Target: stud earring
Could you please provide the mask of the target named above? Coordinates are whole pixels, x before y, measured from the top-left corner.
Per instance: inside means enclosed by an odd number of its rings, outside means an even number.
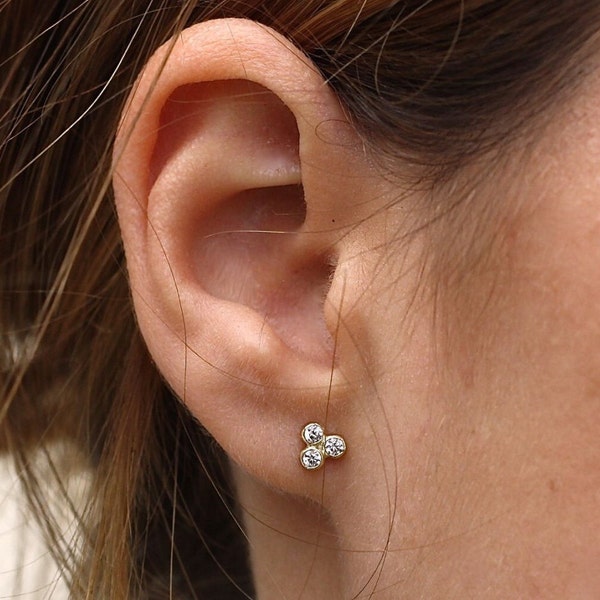
[[[343,437],[336,435],[325,435],[323,427],[319,424],[314,422],[308,424],[303,428],[301,436],[307,447],[300,453],[300,462],[303,467],[308,470],[317,470],[322,466],[326,458],[339,459],[346,451],[346,443]]]

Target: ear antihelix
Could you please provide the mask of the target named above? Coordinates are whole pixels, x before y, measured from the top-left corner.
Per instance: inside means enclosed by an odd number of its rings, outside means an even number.
[[[201,172],[215,164],[228,169],[228,182],[236,189],[300,183],[299,144],[299,134],[293,114],[277,96],[262,86],[246,80],[229,80],[186,84],[175,89],[165,103],[160,115],[159,137],[155,145],[151,163],[152,182],[164,170],[170,160],[178,158],[178,152],[191,146],[194,152],[189,158]],[[210,185],[216,182],[204,178],[203,185]]]
[[[263,337],[269,328],[289,349],[328,365],[331,345],[323,314],[323,304],[330,277],[329,263],[321,247],[304,228],[307,211],[300,167],[299,134],[294,115],[282,101],[263,87],[247,81],[233,80],[190,85],[176,89],[162,110],[160,130],[152,162],[154,180],[149,198],[148,215],[153,228],[148,237],[164,232],[156,259],[163,251],[179,281],[194,284],[199,294],[207,294],[213,299],[251,309],[261,321]]]

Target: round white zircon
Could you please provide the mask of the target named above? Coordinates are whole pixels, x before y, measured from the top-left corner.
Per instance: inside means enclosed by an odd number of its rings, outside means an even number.
[[[302,437],[307,444],[318,444],[323,440],[324,434],[323,428],[317,423],[310,423],[303,428]]]
[[[339,458],[345,453],[346,449],[346,445],[344,439],[341,437],[336,435],[332,435],[326,437],[324,448],[326,453],[328,457],[333,458]]]
[[[312,470],[317,469],[322,465],[324,458],[322,453],[318,449],[314,448],[307,448],[301,452],[301,463],[304,468],[308,470]]]

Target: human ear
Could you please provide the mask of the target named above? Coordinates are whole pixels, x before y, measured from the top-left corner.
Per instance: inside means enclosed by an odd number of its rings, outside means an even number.
[[[114,154],[114,189],[137,320],[153,359],[170,386],[237,464],[274,487],[297,493],[318,494],[318,476],[303,471],[299,463],[300,433],[306,423],[317,420],[332,432],[342,433],[344,408],[342,389],[340,372],[334,356],[334,341],[338,318],[340,276],[334,266],[344,243],[346,228],[361,218],[360,210],[348,211],[348,206],[359,206],[365,179],[358,174],[365,160],[360,143],[335,97],[311,62],[285,39],[264,26],[246,20],[218,20],[190,27],[157,51],[146,66],[132,92],[117,135]],[[331,461],[333,471],[342,463]]]

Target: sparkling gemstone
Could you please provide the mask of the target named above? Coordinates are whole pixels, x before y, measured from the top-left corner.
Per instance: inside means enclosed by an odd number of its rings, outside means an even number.
[[[311,445],[320,443],[323,440],[324,434],[323,428],[317,423],[310,423],[304,427],[302,434],[303,439],[306,443]]]
[[[324,448],[327,456],[333,458],[337,458],[341,456],[345,453],[346,449],[346,445],[344,439],[337,435],[332,435],[326,437]]]
[[[319,450],[315,448],[309,447],[302,451],[301,456],[301,460],[302,466],[306,469],[311,470],[318,469],[322,465],[324,458],[323,454]]]

